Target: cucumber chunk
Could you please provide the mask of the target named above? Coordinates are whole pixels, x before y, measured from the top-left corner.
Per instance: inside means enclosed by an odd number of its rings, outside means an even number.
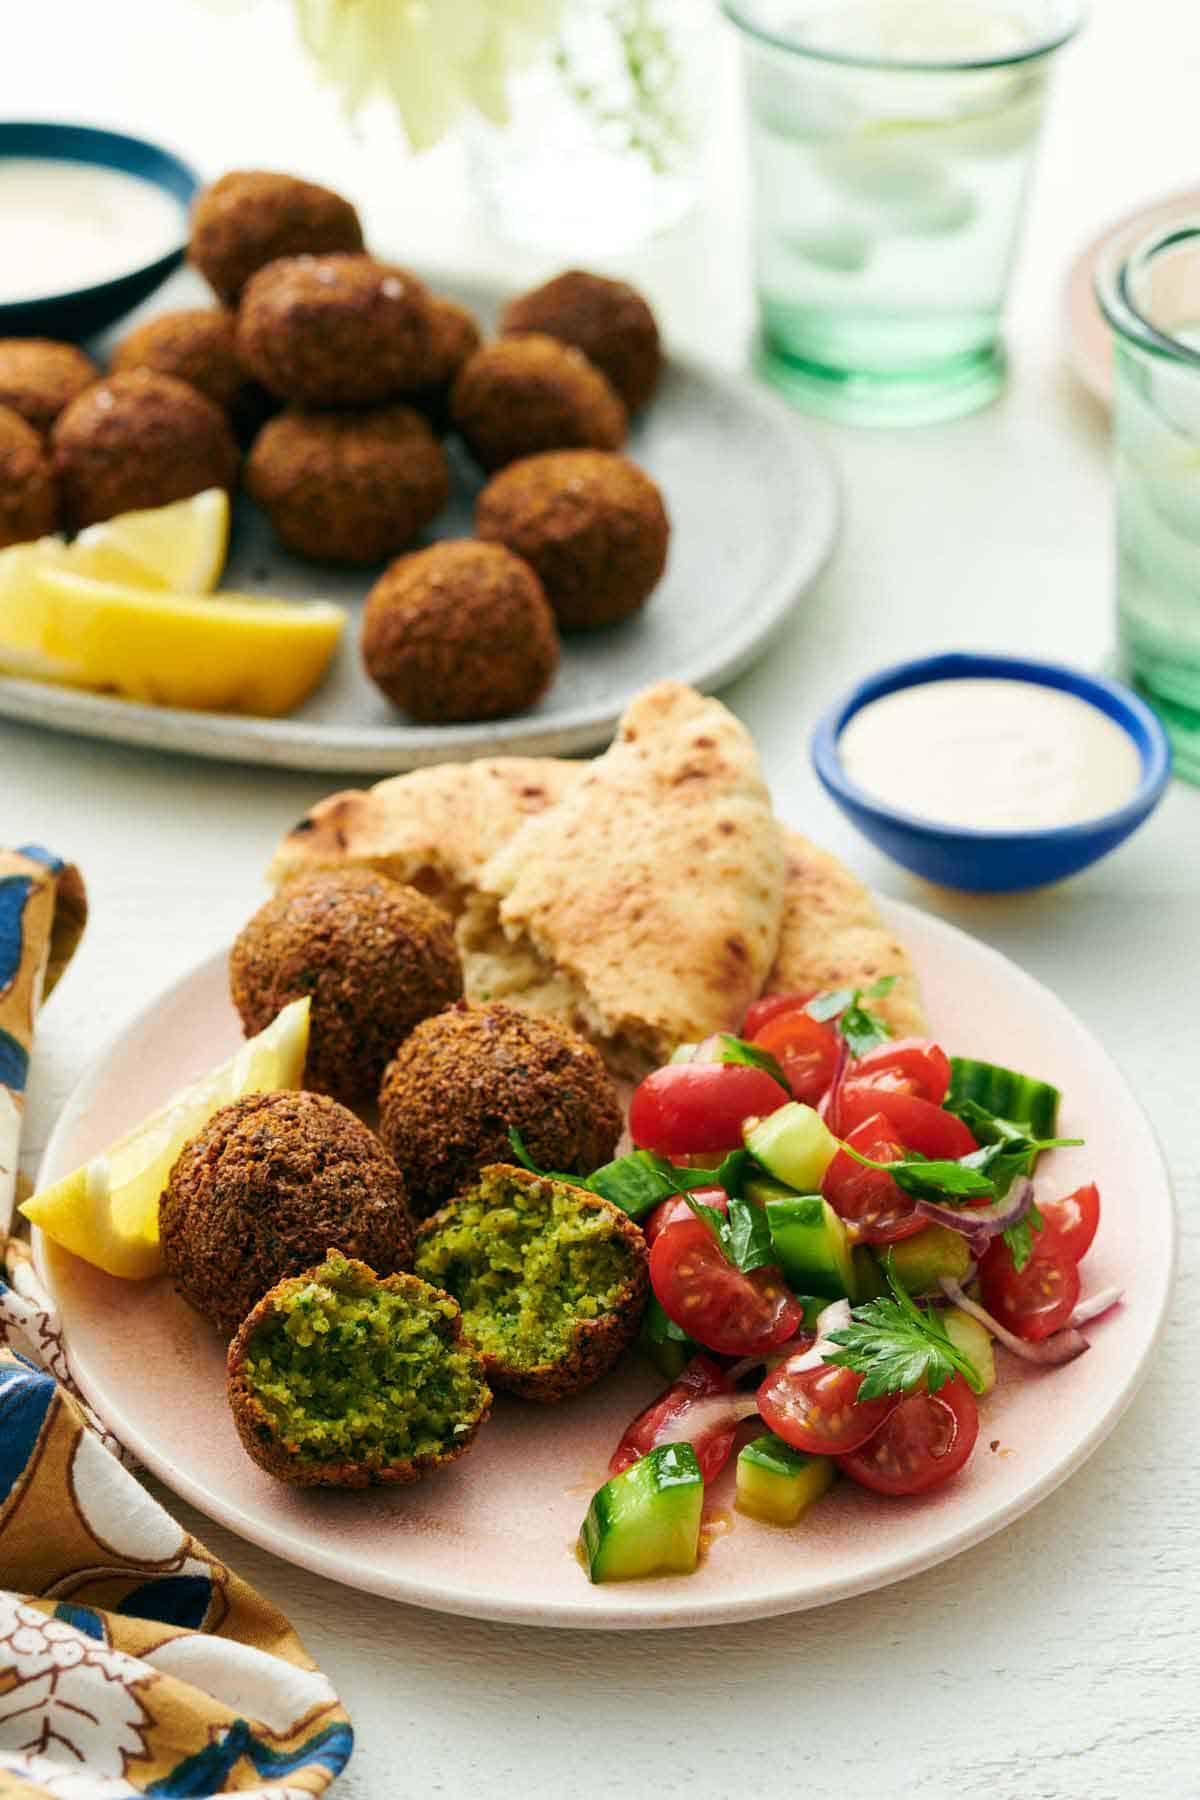
[[[947,1333],[955,1347],[970,1361],[982,1384],[982,1394],[990,1393],[996,1384],[996,1367],[993,1342],[990,1334],[980,1322],[957,1308],[950,1308],[943,1313],[942,1318]]]
[[[950,1059],[951,1077],[946,1104],[952,1106],[955,1101],[972,1100],[994,1115],[1028,1127],[1033,1137],[1046,1138],[1055,1136],[1061,1093],[1053,1085],[997,1065],[954,1056]]]
[[[889,1291],[880,1263],[868,1245],[861,1244],[854,1247],[852,1254],[852,1265],[855,1285],[854,1298],[857,1304],[886,1295]]]
[[[808,1194],[768,1200],[765,1209],[774,1248],[788,1285],[798,1292],[823,1294],[831,1298],[855,1298],[856,1287],[850,1247],[844,1223],[820,1194]]]
[[[822,1178],[838,1147],[837,1142],[815,1110],[792,1100],[766,1117],[748,1124],[743,1133],[746,1147],[770,1176],[798,1192],[811,1194],[819,1188]]]
[[[890,1264],[895,1278],[910,1294],[921,1295],[937,1289],[941,1276],[960,1281],[970,1267],[971,1259],[967,1241],[962,1234],[946,1226],[932,1223],[919,1232],[878,1252],[881,1265],[886,1253],[890,1253]]]
[[[651,1293],[644,1312],[637,1342],[638,1351],[652,1362],[668,1380],[674,1381],[699,1347],[677,1324],[668,1317],[656,1297]]]
[[[604,1484],[595,1494],[581,1528],[580,1546],[586,1571],[592,1583],[641,1578],[662,1573],[691,1573],[697,1566],[704,1486],[695,1452],[688,1442],[662,1445]]]
[[[825,1493],[833,1480],[835,1465],[829,1457],[805,1454],[794,1449],[777,1436],[768,1433],[753,1440],[742,1449],[737,1460],[735,1505],[738,1511],[765,1522],[782,1525],[793,1525],[811,1505]]]

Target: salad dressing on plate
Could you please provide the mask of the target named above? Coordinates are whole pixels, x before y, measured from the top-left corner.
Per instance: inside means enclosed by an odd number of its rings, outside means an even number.
[[[1101,709],[1066,691],[1026,681],[997,678],[966,678],[927,682],[884,695],[855,712],[839,736],[838,750],[845,772],[874,799],[931,822],[994,831],[1032,831],[1082,823],[1117,809],[1132,798],[1141,780],[1141,757],[1131,737]]]
[[[145,179],[105,166],[59,158],[0,157],[0,304],[34,300],[90,287],[150,264],[181,246],[186,229],[181,202]]]

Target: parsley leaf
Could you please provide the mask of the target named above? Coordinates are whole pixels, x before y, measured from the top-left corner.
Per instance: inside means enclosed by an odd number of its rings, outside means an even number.
[[[937,1309],[920,1310],[893,1274],[890,1253],[883,1268],[892,1293],[853,1308],[850,1326],[830,1333],[830,1341],[840,1349],[826,1353],[824,1361],[849,1368],[865,1377],[857,1397],[863,1401],[910,1390],[924,1383],[931,1395],[959,1373],[976,1394],[983,1390],[983,1383],[970,1360],[952,1343]]]
[[[867,1157],[843,1140],[839,1147],[860,1164],[887,1172],[904,1192],[915,1198],[951,1201],[995,1197],[996,1188],[988,1173],[969,1165],[970,1160],[929,1160],[913,1152],[903,1160],[880,1162]]]
[[[1023,1218],[1003,1232],[1003,1240],[1009,1249],[1015,1270],[1020,1273],[1032,1255],[1033,1233],[1042,1229],[1044,1222],[1036,1204],[1031,1204],[1029,1211]]]
[[[636,1220],[643,1219],[661,1200],[687,1193],[690,1188],[718,1185],[719,1174],[710,1170],[677,1168],[662,1156],[647,1150],[636,1151],[606,1164],[586,1178],[576,1174],[540,1170],[529,1156],[519,1132],[511,1127],[507,1134],[517,1161],[533,1173],[596,1193],[612,1202]]]
[[[790,1099],[791,1087],[777,1059],[769,1052],[752,1043],[727,1033],[721,1033],[719,1039],[722,1049],[720,1060],[722,1064],[738,1064],[757,1068],[766,1073],[781,1086]]]
[[[764,1209],[731,1195],[729,1199],[728,1215],[723,1215],[716,1209],[694,1198],[689,1193],[686,1197],[692,1211],[709,1229],[727,1261],[740,1272],[747,1273],[777,1261]]]
[[[948,1104],[947,1108],[965,1122],[982,1147],[963,1159],[964,1164],[986,1173],[993,1183],[998,1197],[1006,1195],[1017,1177],[1031,1175],[1041,1152],[1056,1147],[1077,1147],[1083,1140],[1060,1138],[1039,1139],[1032,1136],[1024,1125],[992,1113],[975,1101],[965,1098]],[[1042,1218],[1035,1204],[1026,1216],[1002,1234],[1017,1272],[1023,1269],[1032,1253],[1034,1233],[1042,1230]]]
[[[862,1004],[863,999],[880,999],[890,992],[895,983],[896,976],[886,976],[865,989],[846,987],[818,995],[803,1009],[818,1022],[827,1022],[838,1017],[838,1028],[845,1039],[853,1056],[859,1058],[891,1037],[891,1030],[885,1022]]]

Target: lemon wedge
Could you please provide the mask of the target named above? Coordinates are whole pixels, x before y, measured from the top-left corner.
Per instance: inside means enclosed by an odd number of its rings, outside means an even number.
[[[21,1213],[54,1241],[111,1274],[128,1279],[145,1279],[162,1272],[158,1218],[159,1198],[182,1147],[226,1103],[252,1093],[300,1087],[308,1044],[310,1000],[305,997],[286,1006],[263,1032],[246,1042],[231,1059],[187,1088],[97,1157],[23,1203]]]
[[[183,594],[211,593],[220,577],[227,554],[230,520],[229,498],[225,490],[213,488],[169,505],[126,513],[84,529],[66,551],[64,563],[78,573],[98,580],[157,588]]]
[[[55,678],[150,704],[275,716],[295,707],[321,679],[336,647],[346,617],[341,607],[321,601],[295,602],[239,595],[187,596],[83,577],[50,553],[32,557],[0,582],[0,667],[29,673],[31,661],[46,660],[61,672]]]

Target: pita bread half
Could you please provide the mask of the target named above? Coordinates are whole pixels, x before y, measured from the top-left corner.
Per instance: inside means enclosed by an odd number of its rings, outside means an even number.
[[[775,956],[783,903],[784,853],[750,734],[724,706],[679,683],[664,682],[644,692],[629,706],[611,749],[591,764],[558,804],[531,820],[486,864],[458,927],[467,997],[502,999],[554,1015],[595,1040],[615,1070],[634,1077],[665,1060],[679,1043],[738,1026],[749,1003],[758,995]]]
[[[503,758],[429,767],[381,781],[369,790],[347,790],[325,798],[282,840],[267,873],[275,886],[301,872],[354,865],[371,867],[419,889],[457,915],[484,864],[532,816],[559,802],[585,771],[582,764],[549,759]]]
[[[785,897],[778,952],[766,985],[767,994],[791,992],[812,993],[843,986],[867,986],[884,976],[896,977],[890,994],[870,1004],[899,1036],[922,1035],[928,1029],[915,974],[906,949],[884,925],[869,890],[834,856],[791,830],[781,832],[786,856]]]

